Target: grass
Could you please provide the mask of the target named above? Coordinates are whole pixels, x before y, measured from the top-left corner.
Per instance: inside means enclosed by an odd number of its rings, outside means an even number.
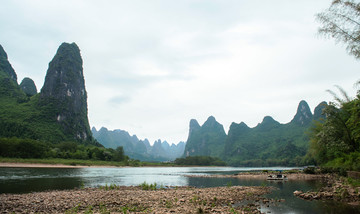
[[[135,167],[148,166],[173,166],[173,164],[165,163],[156,163],[142,162],[134,160],[125,161],[121,162],[111,161],[91,160],[71,159],[52,158],[44,159],[37,159],[33,158],[29,159],[23,158],[8,158],[0,157],[0,163],[10,163],[43,164],[48,164],[53,165],[57,164],[73,166],[114,166],[118,167],[129,166]]]
[[[348,178],[346,179],[348,180],[346,180],[348,184],[349,184],[353,187],[360,187],[360,179]]]
[[[111,185],[106,184],[105,186],[101,186],[98,188],[105,190],[119,190],[121,186],[114,184],[109,184]]]
[[[95,160],[91,160],[71,159],[49,158],[50,159],[34,159],[14,158],[0,158],[0,162],[3,163],[30,163],[45,164],[49,164],[53,165],[58,164],[73,166],[78,166],[76,165],[85,166],[126,166],[130,165],[125,162],[105,161]]]
[[[157,188],[157,184],[156,183],[152,184],[148,184],[147,182],[143,182],[143,183],[139,185],[142,189],[143,190],[156,190]]]
[[[151,210],[148,208],[143,207],[140,205],[141,206],[135,205],[126,205],[122,207],[121,207],[119,211],[124,214],[131,213],[137,213],[141,212],[146,213],[151,213]]]

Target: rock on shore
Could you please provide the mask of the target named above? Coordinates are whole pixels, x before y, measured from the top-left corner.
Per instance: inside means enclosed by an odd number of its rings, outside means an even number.
[[[327,184],[326,186],[321,188],[317,191],[307,191],[309,192],[295,191],[293,194],[296,196],[306,200],[333,200],[340,201],[355,205],[359,205],[360,203],[360,187],[353,187],[345,182],[342,178],[337,178],[333,176],[328,176],[328,178],[326,182]]]
[[[233,213],[233,211],[247,213],[260,213],[256,206],[249,205],[243,206],[235,206],[233,205],[245,200],[254,201],[262,201],[266,199],[261,196],[270,191],[270,187],[257,187],[234,186],[230,187],[200,188],[183,187],[153,190],[143,190],[139,187],[117,187],[111,190],[107,190],[98,188],[91,188],[75,190],[42,192],[25,194],[0,194],[0,210],[4,213],[62,213],[66,212],[75,213],[93,212],[110,213],[138,213],[138,212],[151,213]]]

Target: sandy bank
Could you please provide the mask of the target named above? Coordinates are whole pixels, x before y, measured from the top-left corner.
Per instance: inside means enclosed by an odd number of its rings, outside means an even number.
[[[55,164],[51,164],[33,163],[1,163],[0,161],[0,167],[8,167],[29,168],[91,168],[89,167],[96,168],[119,168],[115,166],[100,166],[94,165],[90,166],[80,165],[73,165]]]
[[[114,213],[122,213],[125,211],[132,213],[195,213],[199,212],[212,213],[235,213],[232,211],[248,213],[261,213],[258,209],[262,203],[271,206],[274,202],[261,196],[270,191],[270,187],[254,187],[234,186],[232,187],[200,188],[181,187],[171,189],[149,190],[143,190],[139,187],[118,187],[112,190],[107,190],[95,188],[88,189],[61,191],[56,191],[22,194],[0,194],[0,210],[5,213],[60,213],[69,212],[83,213],[90,210],[95,213],[105,213],[109,212]],[[241,206],[233,206],[235,204],[246,200],[250,200],[254,202]]]

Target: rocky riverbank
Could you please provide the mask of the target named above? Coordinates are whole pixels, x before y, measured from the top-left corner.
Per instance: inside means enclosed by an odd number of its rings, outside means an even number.
[[[0,213],[93,213],[178,213],[232,213],[236,212],[243,213],[260,213],[259,209],[260,205],[271,206],[272,201],[263,197],[263,195],[271,191],[271,187],[257,187],[234,186],[230,187],[202,188],[185,187],[151,190],[144,190],[140,187],[89,188],[76,190],[43,192],[24,194],[0,194]],[[248,203],[244,203],[244,201],[251,201]],[[237,206],[234,204],[244,204]]]
[[[354,187],[348,183],[344,177],[340,177],[335,175],[327,175],[325,182],[326,182],[326,185],[317,191],[311,191],[305,192],[299,191],[295,191],[294,194],[296,196],[306,200],[334,200],[344,202],[353,205],[360,205],[360,187]]]
[[[187,175],[187,177],[211,177],[228,178],[247,179],[251,179],[251,180],[255,179],[262,180],[266,181],[268,176],[271,175],[277,174],[277,172],[273,172],[271,171],[269,172],[244,172],[236,174],[228,175]],[[288,180],[328,180],[330,176],[331,175],[321,174],[307,174],[300,172],[293,172],[289,173],[285,172],[282,174],[286,176]]]

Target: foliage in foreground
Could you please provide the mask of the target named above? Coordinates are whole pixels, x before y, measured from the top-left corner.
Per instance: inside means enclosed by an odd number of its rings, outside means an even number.
[[[333,0],[331,5],[328,9],[321,13],[317,14],[317,20],[323,24],[319,29],[319,33],[327,37],[332,37],[338,42],[344,43],[349,54],[355,56],[355,58],[360,59],[360,41],[359,37],[360,33],[360,2],[354,2],[354,0]]]
[[[227,164],[219,158],[215,157],[203,156],[189,156],[185,158],[178,158],[173,162],[177,165],[189,165],[206,166],[224,166]]]
[[[353,170],[360,171],[360,89],[357,93],[356,98],[352,99],[339,87],[338,87],[341,93],[344,97],[344,99],[339,98],[336,94],[330,91],[334,96],[336,101],[329,104],[324,110],[324,114],[326,115],[326,119],[322,122],[317,123],[312,130],[311,135],[311,139],[309,153],[308,155],[314,159],[315,163],[326,167],[339,168],[346,170]]]

